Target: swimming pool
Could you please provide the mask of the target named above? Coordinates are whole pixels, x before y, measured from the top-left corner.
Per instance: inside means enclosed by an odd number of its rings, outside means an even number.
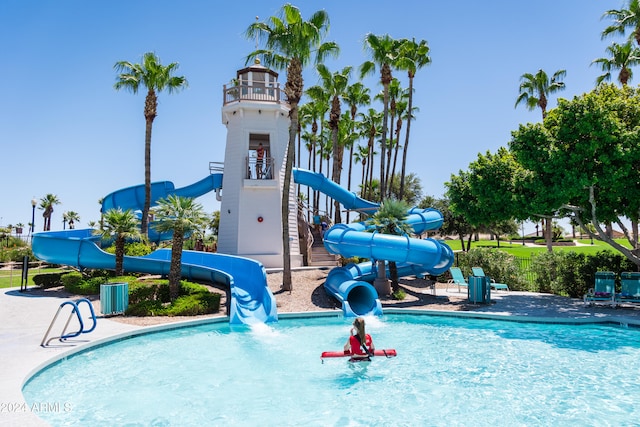
[[[640,331],[635,328],[595,325],[578,326],[421,315],[387,314],[381,318],[367,318],[367,331],[371,333],[377,348],[396,348],[398,358],[375,358],[372,363],[349,364],[344,357],[320,362],[321,351],[341,349],[349,332],[352,320],[335,317],[281,319],[276,325],[232,330],[227,323],[212,323],[139,336],[91,349],[59,361],[31,378],[22,390],[28,404],[57,401],[59,409],[38,414],[52,425],[130,426],[331,425],[434,425],[628,425],[640,419],[640,386],[637,381],[640,358]]]

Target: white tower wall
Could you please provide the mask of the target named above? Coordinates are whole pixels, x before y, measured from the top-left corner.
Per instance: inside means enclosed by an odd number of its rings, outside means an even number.
[[[289,135],[289,108],[286,103],[242,99],[236,102],[227,103],[222,109],[222,119],[227,128],[223,184],[218,242],[218,252],[252,258],[262,262],[265,267],[283,267],[283,259],[281,204],[286,152]],[[292,182],[290,195],[290,211],[289,218],[291,261],[291,266],[301,266],[302,262],[297,231],[295,195],[295,187]],[[265,173],[260,179],[256,174],[255,147],[259,140],[265,147]],[[272,158],[274,163],[267,163]],[[268,171],[269,166],[273,169]]]

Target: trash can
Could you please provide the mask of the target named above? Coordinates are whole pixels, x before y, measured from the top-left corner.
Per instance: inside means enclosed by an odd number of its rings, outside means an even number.
[[[481,303],[485,304],[490,302],[490,292],[491,288],[490,283],[490,278],[487,276],[469,276],[468,281],[468,298],[470,302],[474,304]]]
[[[105,315],[121,314],[125,312],[128,307],[128,283],[108,283],[100,285],[100,299],[101,313]]]

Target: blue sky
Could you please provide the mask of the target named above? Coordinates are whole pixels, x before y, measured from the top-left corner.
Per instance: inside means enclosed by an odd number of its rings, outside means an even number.
[[[259,15],[260,21],[276,14],[284,2],[268,0],[218,3],[210,0],[165,1],[161,0],[60,1],[4,0],[0,3],[0,47],[2,68],[0,82],[0,144],[2,148],[0,225],[31,222],[31,198],[54,192],[63,203],[55,207],[51,229],[62,229],[62,213],[71,210],[80,213],[80,227],[99,219],[99,199],[112,191],[144,182],[144,92],[137,95],[113,90],[116,74],[112,66],[120,59],[138,63],[143,53],[154,50],[164,64],[180,62],[178,73],[189,80],[189,89],[176,95],[160,94],[152,141],[152,181],[170,180],[179,188],[207,176],[209,161],[223,161],[226,129],[221,122],[222,88],[245,63],[245,56],[255,48],[255,42],[244,38],[244,31]],[[306,18],[319,9],[326,9],[332,22],[328,39],[341,45],[341,57],[326,63],[332,71],[350,65],[357,67],[368,58],[362,48],[366,33],[429,41],[432,63],[416,75],[414,103],[420,110],[413,125],[408,168],[421,178],[424,194],[440,197],[445,190],[444,183],[483,153],[508,145],[510,133],[522,123],[541,121],[541,112],[514,106],[522,73],[566,69],[564,99],[592,90],[600,70],[590,62],[603,55],[611,40],[602,41],[599,35],[608,22],[600,19],[605,10],[622,8],[623,0],[537,0],[533,2],[506,0],[449,2],[428,0],[391,3],[375,0],[365,2],[347,1],[294,1]],[[213,194],[199,199],[209,212],[220,208]],[[377,75],[364,81],[375,94],[381,90]],[[305,88],[318,82],[312,69],[305,70]],[[36,231],[42,231],[41,211],[36,210]],[[406,84],[405,73],[395,74]],[[556,105],[555,95],[550,101],[550,108]],[[287,80],[283,71],[279,81]]]

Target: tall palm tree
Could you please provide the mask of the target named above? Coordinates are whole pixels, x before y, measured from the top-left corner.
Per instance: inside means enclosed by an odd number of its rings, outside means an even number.
[[[372,227],[375,231],[386,234],[403,236],[411,233],[412,229],[405,221],[409,207],[405,202],[392,199],[387,199],[382,202],[378,211],[364,223]],[[399,290],[398,273],[395,261],[389,261],[389,272],[392,291],[395,292]],[[382,279],[386,279],[384,260],[378,260],[378,278]]]
[[[356,125],[357,127],[356,119],[358,112],[358,107],[368,105],[370,102],[370,90],[360,81],[346,87],[345,93],[343,95],[343,99],[349,107],[352,127],[350,132],[356,134]],[[351,192],[353,162],[349,162],[347,181],[347,190]],[[354,143],[349,145],[349,158],[354,158]],[[347,213],[346,222],[349,223],[350,219],[350,213],[348,210]]]
[[[519,95],[514,106],[516,107],[523,102],[530,111],[538,107],[542,110],[542,115],[543,121],[546,116],[546,112],[548,101],[548,95],[565,89],[565,84],[560,80],[566,76],[566,70],[559,70],[554,73],[550,79],[544,70],[540,69],[536,74],[526,73],[520,77]]]
[[[181,260],[185,235],[192,231],[203,230],[210,224],[210,219],[204,211],[203,207],[192,198],[185,197],[174,195],[170,195],[165,199],[159,199],[157,205],[154,209],[155,219],[153,227],[159,232],[173,232],[172,239],[170,270],[168,276],[171,302],[178,297],[179,293],[181,274]]]
[[[311,109],[313,116],[312,128],[313,140],[313,171],[322,173],[322,169],[323,149],[325,145],[321,143],[322,135],[324,135],[325,115],[329,110],[329,94],[320,85],[315,85],[306,89],[305,94],[312,100],[308,104],[312,105]],[[314,190],[314,196],[313,200],[314,210],[314,215],[318,215],[320,193]]]
[[[400,197],[402,198],[404,193],[407,155],[410,137],[410,128],[413,117],[412,114],[413,110],[413,85],[416,72],[420,69],[431,64],[430,49],[426,41],[422,39],[419,43],[413,40],[403,40],[400,49],[400,54],[395,66],[399,69],[407,71],[409,80],[408,95],[408,105],[407,109],[408,113],[404,147],[403,152],[400,182]]]
[[[75,227],[75,222],[79,222],[80,221],[80,217],[78,213],[74,211],[68,211],[64,213],[63,212],[63,217],[66,221],[69,226],[69,229],[74,229]]]
[[[382,120],[382,114],[378,112],[373,108],[369,108],[366,113],[360,113],[361,120],[362,132],[367,138],[368,153],[369,157],[367,161],[369,172],[368,185],[364,187],[363,197],[370,200],[372,193],[371,184],[373,181],[373,168],[375,155],[378,154],[375,150],[375,139],[381,134]]]
[[[115,272],[118,277],[124,274],[123,264],[126,239],[136,238],[140,237],[139,222],[132,210],[123,211],[121,208],[117,209],[111,209],[104,213],[103,224],[101,232],[103,238],[111,238],[115,237]]]
[[[353,67],[345,67],[340,71],[332,72],[323,64],[318,64],[316,68],[321,79],[323,87],[330,97],[331,106],[329,117],[329,126],[331,133],[333,160],[332,181],[340,185],[342,169],[344,150],[344,145],[340,144],[338,136],[341,114],[341,98],[345,92],[348,85],[348,81]],[[334,201],[335,213],[334,223],[341,223],[340,205],[338,201]]]
[[[44,225],[43,230],[46,231],[50,231],[51,227],[51,217],[54,210],[54,206],[61,203],[59,199],[56,195],[49,193],[40,199],[39,209],[43,210]]]
[[[290,4],[285,4],[281,9],[279,17],[273,16],[265,23],[256,22],[250,25],[245,34],[247,38],[265,41],[265,48],[252,52],[247,59],[247,63],[257,57],[262,57],[265,66],[287,70],[287,80],[284,90],[291,108],[289,115],[291,120],[283,186],[282,208],[283,276],[283,290],[292,290],[288,216],[289,212],[289,197],[295,145],[295,139],[298,128],[298,105],[303,93],[303,86],[302,69],[315,57],[315,63],[321,63],[327,55],[335,55],[339,53],[338,45],[333,42],[322,42],[329,29],[329,17],[326,11],[321,10],[314,13],[307,22],[303,19],[298,8]]]
[[[124,89],[136,94],[141,86],[147,89],[147,94],[145,100],[144,114],[146,126],[145,131],[145,197],[142,215],[141,228],[142,235],[147,236],[148,230],[148,217],[151,200],[151,139],[153,122],[157,115],[158,93],[165,90],[170,94],[186,88],[189,84],[184,76],[175,76],[174,73],[180,65],[175,62],[166,66],[162,65],[159,58],[152,52],[148,52],[143,55],[141,64],[124,61],[117,62],[114,66],[115,71],[119,74],[113,88],[117,90]]]
[[[376,66],[380,68],[381,83],[383,86],[384,102],[382,130],[381,153],[382,160],[380,166],[380,186],[381,194],[385,194],[385,170],[384,159],[386,158],[387,130],[387,126],[389,109],[389,85],[393,79],[391,66],[396,62],[399,52],[400,41],[393,39],[388,35],[378,36],[370,33],[365,36],[365,48],[370,54],[373,59],[362,64],[360,68],[360,76],[361,78],[375,71]]]
[[[603,30],[602,34],[602,38],[615,34],[624,35],[625,31],[629,28],[632,30],[631,39],[635,40],[638,45],[640,45],[640,0],[630,0],[627,9],[613,10],[608,10],[603,14],[602,18],[610,18],[614,20],[614,23]]]
[[[610,55],[610,57],[604,57],[593,60],[592,64],[599,64],[604,73],[596,79],[596,84],[599,85],[606,81],[611,81],[611,70],[619,70],[617,79],[622,86],[626,86],[629,80],[632,78],[633,74],[631,67],[640,64],[640,49],[632,45],[630,41],[624,44],[612,43],[606,50]]]

